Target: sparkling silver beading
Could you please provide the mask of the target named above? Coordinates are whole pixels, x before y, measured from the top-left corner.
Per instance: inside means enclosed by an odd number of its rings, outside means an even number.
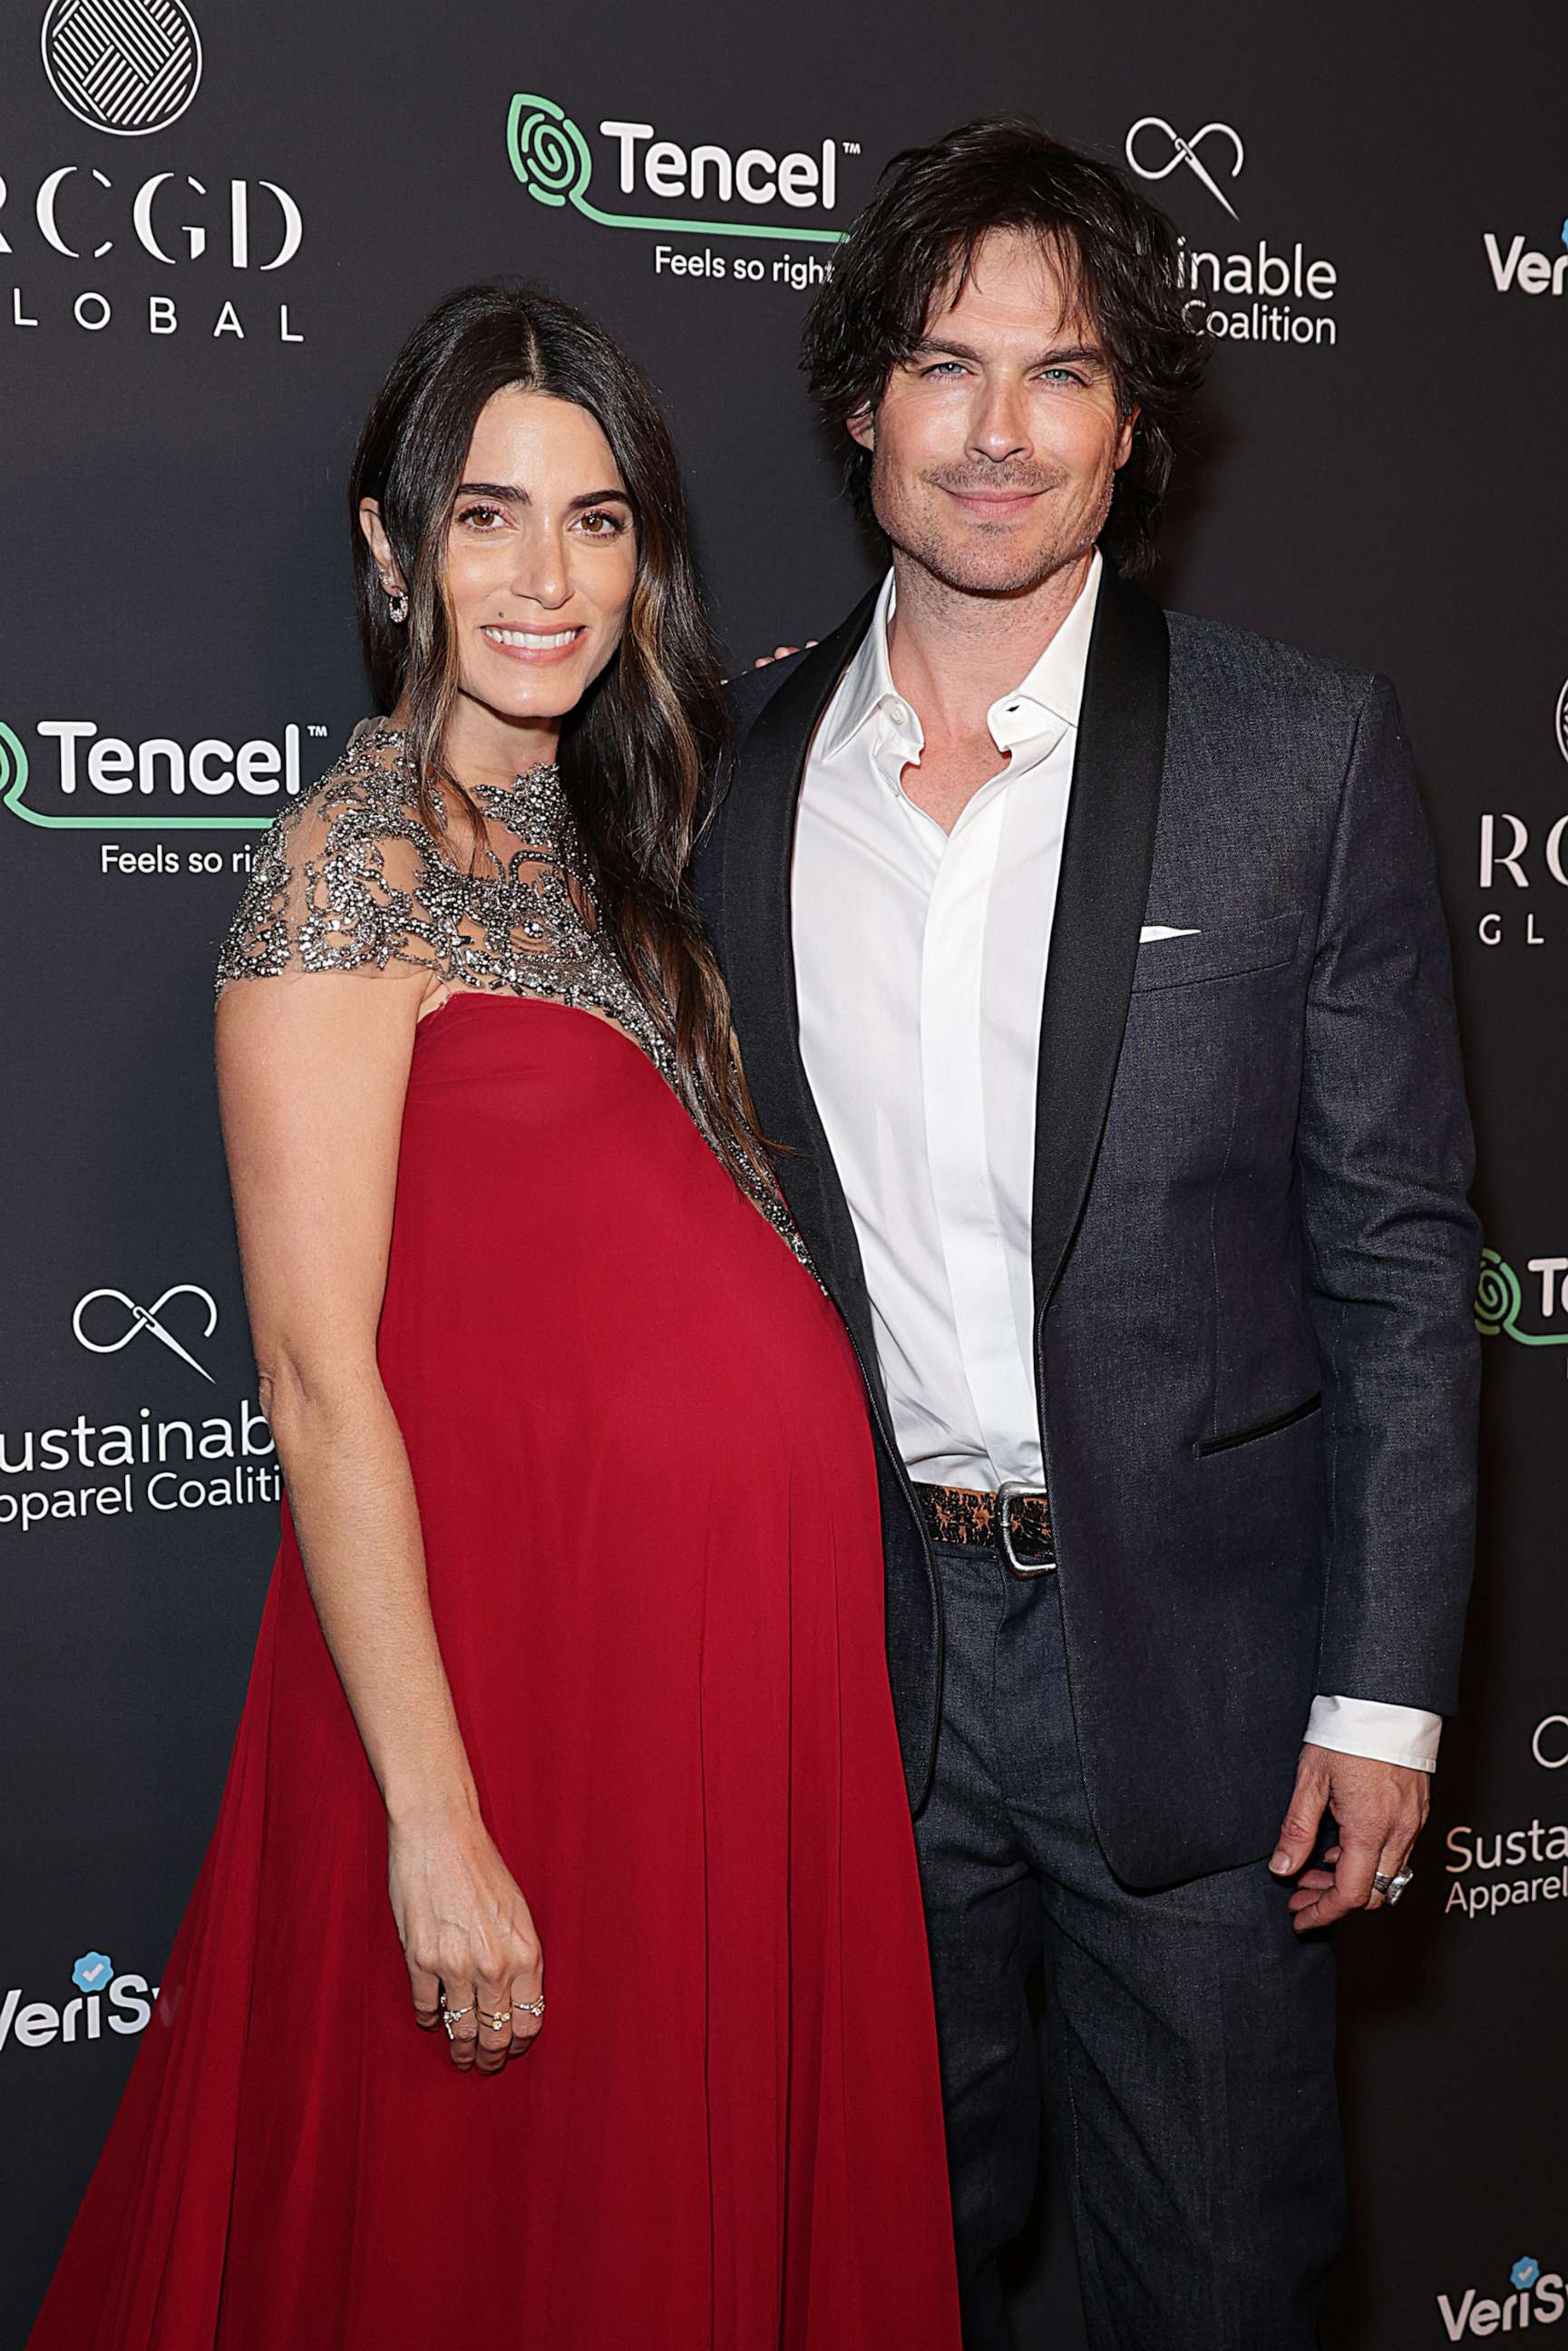
[[[342,756],[319,781],[281,813],[263,838],[216,967],[216,993],[238,980],[406,963],[432,969],[455,988],[508,992],[601,1014],[637,1045],[679,1097],[675,1056],[664,1029],[595,925],[579,834],[556,765],[537,765],[509,787],[478,786],[472,795],[486,816],[520,843],[503,861],[487,843],[481,870],[465,872],[451,861],[446,814],[437,789],[443,833],[432,832],[418,814],[402,731],[379,719],[357,726]],[[760,1167],[743,1188],[802,1264],[816,1275],[781,1196]]]

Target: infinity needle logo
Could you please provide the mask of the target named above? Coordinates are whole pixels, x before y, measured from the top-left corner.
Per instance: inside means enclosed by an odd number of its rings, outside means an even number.
[[[217,1306],[211,1294],[198,1285],[180,1284],[167,1288],[150,1308],[141,1306],[119,1289],[102,1288],[84,1295],[74,1311],[71,1325],[79,1343],[91,1352],[105,1354],[121,1351],[141,1332],[146,1330],[211,1383],[214,1378],[160,1321],[162,1311],[175,1298],[189,1293],[203,1301],[208,1313],[204,1337],[212,1337],[218,1317]],[[112,1300],[131,1318],[120,1336],[107,1340],[90,1338],[83,1326],[84,1311],[99,1300]]]
[[[1149,116],[1135,121],[1127,134],[1124,151],[1129,166],[1141,177],[1150,182],[1163,180],[1185,163],[1233,220],[1239,216],[1196,151],[1211,137],[1228,141],[1234,156],[1229,176],[1236,180],[1244,167],[1245,152],[1240,136],[1230,125],[1218,121],[1207,123],[1188,140],[1181,136],[1164,118]],[[1158,134],[1159,140],[1169,143],[1170,153],[1158,166],[1140,161],[1137,149],[1141,134]],[[1145,150],[1148,151],[1149,140],[1144,139]]]

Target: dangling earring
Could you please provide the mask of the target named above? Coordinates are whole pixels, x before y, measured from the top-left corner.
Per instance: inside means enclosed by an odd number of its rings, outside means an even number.
[[[388,613],[392,623],[401,625],[406,622],[409,609],[408,596],[402,589],[389,593]]]

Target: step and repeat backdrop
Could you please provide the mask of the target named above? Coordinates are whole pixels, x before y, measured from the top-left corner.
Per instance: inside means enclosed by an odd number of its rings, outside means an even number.
[[[1463,1716],[1449,1728],[1416,1882],[1402,1908],[1343,1931],[1343,2057],[1355,2216],[1326,2339],[1351,2351],[1418,2351],[1568,2316],[1563,1964],[1568,1947],[1568,1601],[1562,1499],[1568,1395],[1568,650],[1561,574],[1568,193],[1560,120],[1568,29],[1555,12],[1495,0],[1457,41],[1415,0],[1269,10],[1223,0],[1125,0],[1117,11],[1022,0],[648,11],[611,0],[547,12],[476,0],[346,0],[280,13],[215,0],[14,0],[0,35],[0,924],[6,956],[4,1330],[0,1336],[0,2351],[21,2345],[136,2049],[215,1809],[276,1538],[279,1470],[256,1395],[210,1075],[210,969],[262,827],[328,763],[367,704],[350,627],[343,484],[357,423],[402,336],[435,297],[479,275],[521,272],[599,314],[652,372],[681,441],[715,613],[733,659],[825,632],[873,575],[796,375],[802,309],[891,155],[977,112],[1019,110],[1123,164],[1176,219],[1192,305],[1215,343],[1207,421],[1176,496],[1156,590],[1176,602],[1394,675],[1419,751],[1456,943],[1489,1248],[1477,1314],[1487,1341],[1484,1533]],[[1016,2279],[1030,2340],[1082,2344],[1070,2248],[1048,2191]]]

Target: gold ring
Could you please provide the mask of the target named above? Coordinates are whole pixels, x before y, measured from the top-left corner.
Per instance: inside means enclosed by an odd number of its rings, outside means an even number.
[[[480,2008],[478,2011],[481,2024],[497,2032],[508,2028],[510,2020],[509,2009],[492,2013]]]
[[[443,2000],[442,2006],[442,2019],[449,2042],[455,2041],[457,2036],[455,2030],[456,2022],[470,2012],[470,2008],[466,2006],[449,2010]]]
[[[514,2011],[524,2013],[537,2019],[543,2016],[545,2010],[545,2000],[542,1994],[536,2000],[531,2001],[514,2001],[511,2005]]]

